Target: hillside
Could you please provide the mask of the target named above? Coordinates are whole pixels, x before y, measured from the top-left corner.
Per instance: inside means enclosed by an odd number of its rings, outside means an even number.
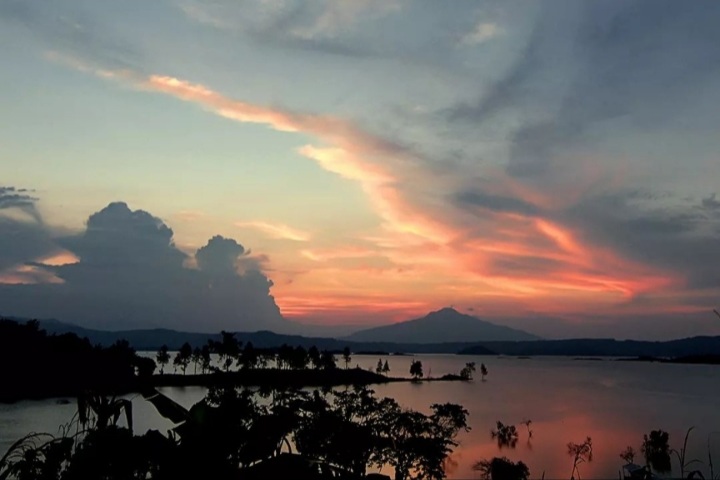
[[[426,343],[498,341],[518,341],[539,340],[536,336],[526,332],[488,322],[469,315],[463,314],[452,308],[445,308],[430,313],[424,317],[399,323],[363,330],[345,337],[349,341],[367,342]]]
[[[482,355],[484,351],[490,350],[500,354],[518,356],[552,355],[565,356],[607,356],[630,357],[679,357],[703,355],[720,355],[720,337],[697,336],[696,337],[666,341],[617,340],[613,339],[586,339],[548,340],[537,342],[480,342],[475,346],[461,350],[459,354],[476,355]]]

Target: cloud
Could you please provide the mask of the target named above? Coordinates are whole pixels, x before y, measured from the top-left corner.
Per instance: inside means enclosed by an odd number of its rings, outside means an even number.
[[[143,210],[132,210],[123,202],[116,202],[89,216],[84,232],[56,240],[57,244],[67,249],[78,261],[73,263],[50,259],[48,264],[32,263],[33,268],[60,279],[62,283],[48,283],[38,274],[34,280],[41,283],[18,285],[0,285],[0,301],[4,314],[30,317],[55,318],[97,328],[143,328],[162,327],[195,331],[244,330],[273,329],[281,332],[288,327],[270,293],[271,282],[259,268],[263,258],[253,257],[236,240],[215,236],[193,255],[199,269],[185,268],[184,263],[188,256],[173,244],[173,231],[163,221]]]
[[[141,63],[142,57],[137,50],[117,34],[115,24],[104,22],[96,16],[92,16],[69,3],[60,3],[49,0],[5,0],[0,3],[0,22],[20,27],[28,30],[54,49],[71,51],[76,55],[92,60],[113,69],[136,68]]]
[[[720,200],[716,200],[716,194],[713,194],[707,198],[703,198],[701,204],[703,208],[710,210],[719,210],[720,208]]]
[[[504,34],[504,30],[498,24],[490,22],[480,22],[475,25],[474,29],[461,37],[460,44],[466,46],[471,46],[478,45]]]
[[[367,56],[373,51],[361,42],[354,41],[352,37],[362,30],[361,26],[369,20],[379,18],[400,10],[402,2],[395,0],[357,0],[349,1],[317,0],[309,2],[296,0],[242,1],[215,0],[210,2],[189,0],[179,3],[179,8],[192,20],[211,27],[243,35],[260,43],[291,49],[300,49],[336,55],[353,56]]]
[[[720,5],[713,3],[694,4],[690,9],[671,1],[651,2],[580,2],[544,5],[523,51],[508,71],[481,93],[476,102],[463,102],[443,111],[449,121],[471,122],[477,126],[498,120],[509,114],[520,116],[520,125],[510,133],[512,140],[507,171],[519,177],[540,175],[557,166],[558,159],[583,143],[593,140],[592,133],[605,122],[619,119],[640,129],[656,129],[668,124],[680,115],[697,91],[691,85],[702,86],[719,71],[720,53],[715,46],[720,39],[716,24],[720,14]]]
[[[683,93],[668,81],[655,81],[633,65],[622,67],[624,53],[613,53],[620,45],[608,45],[602,34],[577,37],[577,46],[558,50],[558,45],[574,45],[578,23],[589,22],[586,11],[580,7],[569,14],[571,28],[555,33],[552,11],[546,12],[528,38],[528,42],[518,61],[474,102],[457,105],[442,112],[450,126],[462,124],[480,128],[517,113],[510,125],[509,161],[501,173],[476,163],[454,167],[420,155],[401,141],[391,141],[342,118],[250,103],[223,95],[211,87],[170,76],[133,74],[116,77],[139,88],[169,95],[236,122],[265,125],[272,130],[314,137],[311,143],[296,150],[322,168],[359,184],[381,221],[380,231],[366,236],[380,256],[405,269],[395,277],[406,289],[406,298],[419,293],[408,285],[422,275],[425,289],[468,298],[513,299],[508,309],[548,312],[594,309],[609,311],[642,298],[656,298],[673,289],[681,290],[708,287],[716,277],[699,259],[714,246],[716,226],[698,217],[699,204],[666,209],[671,199],[653,196],[643,199],[616,193],[620,176],[604,165],[605,156],[576,153],[596,126],[619,117],[653,124],[652,112],[670,115],[669,103],[660,98],[658,107],[646,106],[661,89],[650,95],[638,85],[625,85],[611,73],[623,69],[641,84],[646,80],[649,88],[667,85],[669,98]],[[317,262],[344,258],[318,249],[305,249],[302,255]],[[599,16],[602,29],[624,32],[626,25],[611,26],[615,17],[606,13]],[[579,56],[577,69],[557,65],[552,52],[561,57]],[[273,235],[302,237],[274,225],[264,228]],[[626,32],[630,49],[638,49],[643,40]],[[621,10],[619,15],[638,22],[636,13]],[[556,82],[538,82],[550,73],[560,77]],[[703,202],[705,210],[713,209],[714,196]],[[639,61],[653,67],[657,58]],[[606,86],[592,76],[596,75],[609,81]],[[578,53],[586,52],[593,62]]]
[[[309,241],[311,237],[310,233],[285,225],[260,221],[252,221],[250,222],[237,222],[235,225],[242,228],[251,228],[259,230],[272,238],[290,240],[300,242],[305,242]]]
[[[29,190],[6,186],[0,186],[0,277],[27,278],[31,272],[25,266],[26,262],[37,261],[44,257],[57,253],[61,250],[53,243],[50,233],[44,223],[36,206],[37,199],[29,194]],[[24,268],[24,273],[18,270]]]
[[[311,260],[318,262],[326,262],[330,260],[342,259],[363,258],[378,256],[379,252],[375,250],[365,248],[353,247],[347,248],[325,249],[324,250],[312,249],[305,249],[300,252],[302,256]]]
[[[221,236],[215,236],[210,239],[206,245],[197,250],[195,256],[199,269],[204,272],[214,275],[232,275],[236,273],[237,269],[237,261],[239,257],[245,253],[244,247],[232,239],[227,239]]]
[[[565,222],[576,226],[587,239],[592,239],[614,249],[629,258],[670,271],[684,278],[689,288],[705,288],[720,285],[720,271],[708,260],[714,256],[720,244],[720,219],[702,214],[697,205],[661,205],[656,201],[647,206],[638,202],[632,193],[615,192],[590,197],[560,213]],[[701,205],[706,205],[705,198]]]

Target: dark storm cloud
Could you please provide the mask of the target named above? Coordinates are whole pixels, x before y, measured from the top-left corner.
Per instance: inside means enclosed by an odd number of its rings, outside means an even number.
[[[586,240],[609,246],[629,258],[662,268],[670,272],[684,276],[690,287],[715,287],[720,284],[720,271],[712,261],[720,248],[720,219],[708,215],[697,205],[663,205],[656,201],[653,205],[640,204],[632,194],[616,193],[587,198],[560,214],[561,221],[573,226],[585,236]]]
[[[637,2],[562,2],[546,3],[524,51],[513,66],[474,103],[457,105],[445,112],[448,120],[480,123],[493,121],[498,114],[509,109],[527,109],[548,98],[543,119],[533,119],[532,115],[524,115],[527,120],[510,135],[512,141],[508,172],[517,176],[537,175],[545,172],[553,159],[585,139],[592,128],[601,122],[621,118],[641,129],[659,127],[676,119],[687,101],[699,94],[694,86],[700,86],[720,69],[720,28],[720,3],[711,1],[683,2],[646,0]],[[545,81],[555,71],[558,75],[554,81]],[[570,44],[572,48],[557,47]],[[555,112],[548,119],[547,112]]]
[[[53,243],[36,207],[36,198],[32,197],[26,189],[0,186],[0,272],[8,268],[28,262],[53,253],[59,249]],[[13,215],[14,212],[21,215]]]
[[[62,280],[63,284],[44,284],[13,286],[0,286],[0,300],[4,314],[33,317],[55,318],[101,328],[138,328],[163,327],[197,331],[283,329],[287,326],[270,294],[271,281],[250,262],[244,262],[244,272],[238,273],[237,264],[248,252],[234,240],[216,236],[196,252],[195,257],[200,269],[192,269],[183,265],[188,257],[173,244],[173,232],[162,220],[142,210],[131,210],[124,202],[115,202],[89,217],[85,231],[75,236],[59,239],[58,243],[78,257],[80,262],[54,267],[44,266]]]

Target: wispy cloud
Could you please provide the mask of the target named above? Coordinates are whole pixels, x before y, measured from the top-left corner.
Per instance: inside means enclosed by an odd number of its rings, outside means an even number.
[[[496,23],[483,21],[476,24],[473,30],[462,36],[459,43],[466,46],[471,46],[478,45],[504,34],[505,30]]]
[[[345,247],[347,248],[325,249],[320,250],[316,249],[305,249],[300,252],[302,256],[311,260],[318,262],[325,262],[338,259],[365,258],[379,255],[379,252],[375,250],[365,248],[353,247]]]
[[[235,225],[242,228],[250,228],[258,230],[273,238],[280,239],[284,239],[301,242],[308,242],[311,238],[311,234],[307,232],[282,224],[265,222],[263,221],[251,221],[249,222],[237,222]]]

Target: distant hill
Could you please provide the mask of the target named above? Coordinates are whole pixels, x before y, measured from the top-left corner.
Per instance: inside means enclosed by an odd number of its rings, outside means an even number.
[[[452,308],[443,308],[421,318],[360,331],[345,337],[348,341],[375,342],[417,343],[415,344],[446,342],[517,341],[539,340],[539,337],[523,331],[485,321],[469,315],[463,314]]]
[[[630,357],[682,357],[704,355],[720,355],[720,337],[697,336],[696,337],[666,341],[650,341],[603,339],[586,339],[548,340],[536,342],[480,342],[474,346],[461,350],[459,354],[476,355],[482,355],[484,351],[490,350],[504,355],[523,356],[555,355],[560,356],[607,356]]]

